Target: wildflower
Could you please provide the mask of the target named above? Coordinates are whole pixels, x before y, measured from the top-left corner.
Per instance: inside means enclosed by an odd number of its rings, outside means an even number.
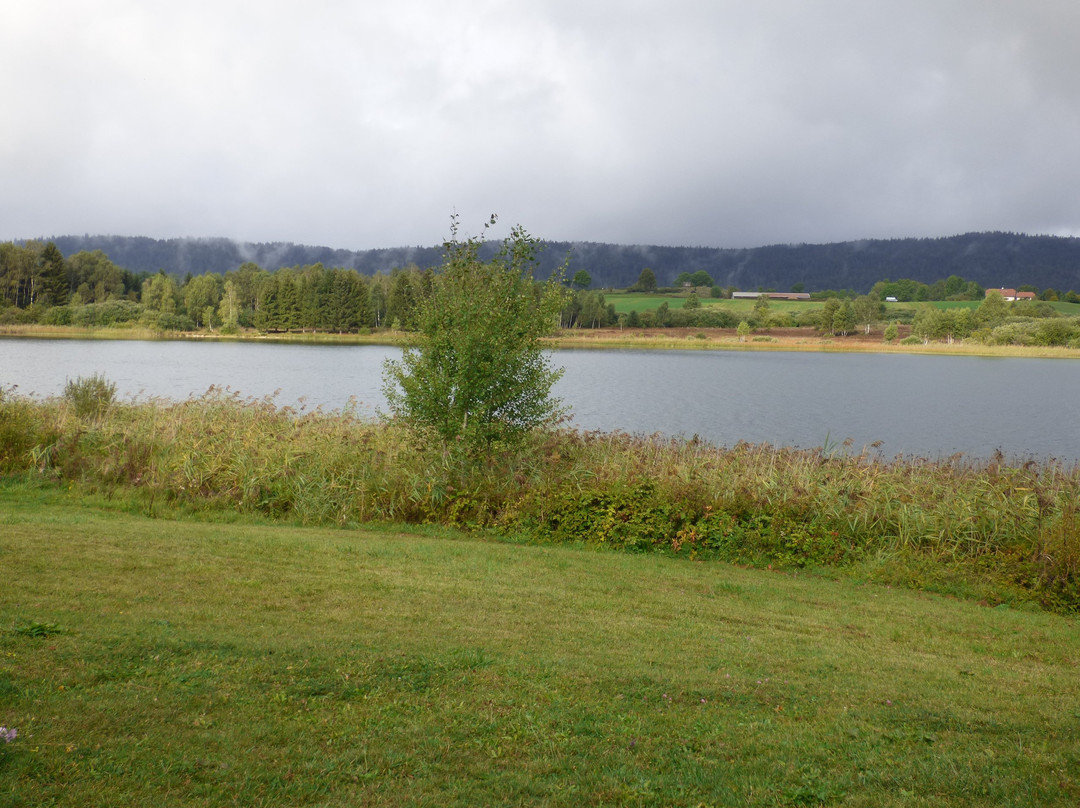
[[[0,740],[6,743],[11,743],[17,738],[18,732],[16,728],[8,728],[0,725]]]

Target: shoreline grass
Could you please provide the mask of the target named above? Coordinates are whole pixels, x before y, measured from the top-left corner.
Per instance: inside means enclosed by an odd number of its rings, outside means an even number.
[[[384,522],[462,526],[550,544],[587,544],[691,558],[719,559],[762,567],[823,568],[834,574],[947,593],[988,603],[1031,604],[1063,613],[1080,612],[1080,465],[996,457],[984,462],[955,458],[881,457],[839,446],[800,450],[742,444],[725,449],[694,440],[561,430],[535,434],[524,451],[494,455],[481,462],[419,448],[397,424],[364,420],[351,412],[301,412],[216,389],[188,401],[106,402],[61,397],[39,401],[0,390],[0,473],[48,480],[127,501],[140,501],[143,513],[178,504],[206,514],[240,513],[315,525],[356,525]]]
[[[548,343],[560,349],[592,348],[601,349],[690,350],[770,351],[785,352],[864,353],[987,357],[1080,359],[1080,350],[1058,346],[989,345],[957,341],[951,344],[937,342],[915,345],[905,345],[815,334],[813,329],[807,329],[806,337],[772,336],[765,329],[742,342],[733,329],[691,329],[687,335],[671,336],[661,333],[613,333],[613,329],[600,329],[593,332],[583,332],[549,338]]]
[[[0,724],[19,729],[19,738],[0,750],[0,803],[13,806],[342,805],[678,805],[1073,806],[1079,799],[1080,642],[1075,618],[977,605],[903,590],[704,562],[582,549],[491,543],[442,531],[425,537],[412,528],[352,530],[146,517],[95,506],[83,496],[47,484],[0,482],[0,550],[9,582],[0,592]]]
[[[841,352],[992,357],[1079,359],[1080,350],[1061,346],[990,345],[961,341],[906,345],[864,339],[856,335],[841,337],[821,334],[812,328],[796,329],[805,332],[791,337],[791,329],[783,329],[785,335],[773,336],[768,329],[760,330],[743,342],[734,329],[700,328],[664,329],[611,329],[566,329],[542,341],[549,347],[563,349],[591,348],[649,350],[710,350],[812,352]],[[92,340],[185,340],[235,342],[272,342],[302,344],[377,345],[408,345],[414,336],[407,332],[379,330],[366,334],[341,334],[322,332],[263,333],[250,330],[228,335],[217,332],[162,332],[141,328],[84,328],[68,326],[0,325],[0,338],[22,338]]]

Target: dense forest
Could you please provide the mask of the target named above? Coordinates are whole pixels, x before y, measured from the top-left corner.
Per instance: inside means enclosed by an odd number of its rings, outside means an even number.
[[[908,278],[928,284],[955,274],[986,287],[1017,287],[1021,285],[1067,290],[1080,288],[1080,239],[995,232],[966,234],[942,238],[870,240],[822,244],[792,244],[743,249],[622,245],[580,242],[547,242],[541,257],[541,273],[548,273],[569,258],[569,276],[578,270],[587,270],[597,288],[624,288],[634,283],[644,267],[652,268],[660,285],[670,285],[680,273],[706,271],[718,285],[746,290],[771,289],[785,291],[800,283],[805,290],[846,289],[865,294],[878,280]],[[177,279],[207,273],[225,274],[249,262],[269,270],[316,264],[357,270],[362,275],[373,275],[413,264],[422,269],[439,265],[442,255],[441,247],[414,247],[353,251],[279,243],[244,243],[223,239],[156,239],[87,235],[50,238],[64,255],[100,251],[119,267],[134,273],[162,272]]]
[[[181,281],[164,271],[135,273],[116,264],[102,251],[81,251],[66,258],[54,242],[20,244],[0,242],[0,323],[95,327],[138,327],[159,331],[207,330],[234,333],[246,328],[264,332],[318,332],[357,333],[372,329],[415,330],[418,305],[432,294],[435,269],[411,265],[369,275],[352,268],[307,264],[268,270],[251,261],[223,273],[187,274]],[[1050,301],[1080,302],[1076,290],[1042,289],[1041,300],[1008,307],[1001,295],[987,296],[983,286],[955,274],[928,284],[910,279],[878,280],[867,295],[829,289],[813,296],[825,301],[823,309],[773,310],[764,296],[758,299],[751,314],[738,315],[729,307],[703,305],[698,292],[714,298],[729,297],[736,288],[720,286],[706,271],[682,272],[675,278],[679,299],[620,314],[583,268],[568,279],[560,325],[565,328],[648,327],[783,328],[809,326],[844,336],[859,327],[866,331],[885,318],[884,301],[982,300],[977,311],[892,311],[890,318],[907,317],[912,325],[912,338],[954,340],[977,336],[980,340],[1013,344],[1071,345],[1080,341],[1080,321],[1052,322],[1058,316]],[[629,288],[642,292],[663,291],[652,268],[643,268]]]

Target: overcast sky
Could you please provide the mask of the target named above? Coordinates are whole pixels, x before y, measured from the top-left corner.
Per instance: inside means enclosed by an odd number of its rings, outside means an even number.
[[[0,240],[81,233],[150,236],[221,236],[251,241],[288,241],[352,249],[437,244],[448,235],[450,214],[459,213],[465,233],[475,233],[492,212],[544,239],[732,247],[909,236],[943,236],[981,229],[1080,236],[1080,1],[1067,0],[278,0],[12,0],[0,4]]]

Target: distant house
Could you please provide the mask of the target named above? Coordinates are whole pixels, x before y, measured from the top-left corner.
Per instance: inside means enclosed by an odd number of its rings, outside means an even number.
[[[1001,288],[994,290],[990,289],[986,290],[988,295],[991,291],[997,291],[1005,301],[1010,302],[1021,300],[1035,300],[1037,295],[1033,292],[1027,291],[1018,292],[1014,289],[1008,288]]]

